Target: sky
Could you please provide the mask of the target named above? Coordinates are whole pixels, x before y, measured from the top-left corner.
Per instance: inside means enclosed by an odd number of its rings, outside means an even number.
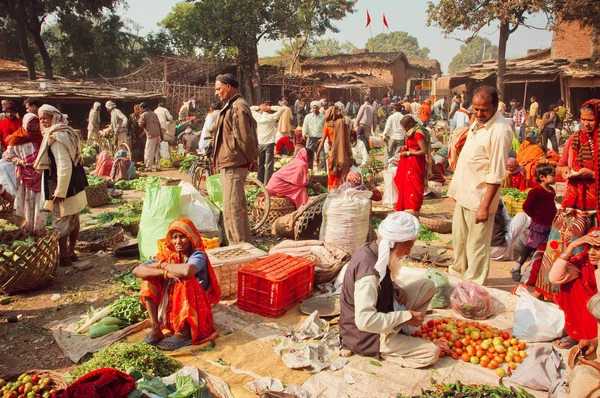
[[[370,37],[385,32],[382,20],[384,12],[391,31],[405,31],[417,38],[421,47],[428,47],[430,51],[430,58],[435,58],[441,63],[443,73],[447,73],[448,65],[452,59],[460,50],[461,43],[458,39],[465,39],[471,35],[467,32],[456,32],[452,38],[445,38],[438,28],[426,26],[427,14],[426,16],[427,0],[359,0],[356,5],[356,12],[335,23],[340,32],[336,33],[328,32],[323,38],[335,38],[342,43],[348,41],[352,43],[358,48],[363,48]],[[177,0],[128,0],[128,9],[121,11],[121,15],[133,20],[142,26],[142,34],[160,29],[157,25],[170,11]],[[525,55],[528,49],[539,49],[551,47],[552,32],[521,27],[510,36],[507,47],[507,58],[513,58]],[[275,55],[275,51],[281,47],[281,41],[262,41],[259,45],[259,56],[263,57]],[[498,28],[492,24],[480,32],[480,36],[488,38],[493,44],[497,45],[498,37]],[[531,26],[544,27],[545,23],[543,17],[539,16],[527,21]],[[370,31],[366,26],[366,12],[367,8],[372,19]]]

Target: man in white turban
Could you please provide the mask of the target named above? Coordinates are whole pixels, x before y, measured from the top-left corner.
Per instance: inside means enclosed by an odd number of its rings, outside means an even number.
[[[418,219],[408,212],[397,212],[387,217],[381,224],[379,228],[380,239],[360,246],[353,255],[344,276],[340,301],[340,332],[342,343],[342,349],[364,356],[385,359],[405,367],[418,368],[430,366],[438,360],[440,349],[431,342],[402,334],[407,325],[417,327],[421,326],[429,303],[435,291],[434,283],[427,279],[416,281],[401,288],[394,281],[399,276],[403,257],[409,254],[419,233],[420,225]]]
[[[310,170],[313,170],[314,155],[318,148],[321,138],[322,138],[325,119],[324,115],[320,111],[320,101],[312,101],[310,105],[311,107],[311,113],[307,114],[304,119],[302,129],[302,134],[306,141],[306,147],[308,155],[308,165]],[[323,151],[322,154],[318,160],[318,170],[326,170],[325,158],[325,154]]]
[[[111,113],[110,127],[116,136],[117,142],[117,148],[122,144],[126,144],[129,149],[131,149],[132,145],[129,135],[128,122],[129,124],[128,118],[118,109],[113,101],[107,101],[105,105],[106,109]]]

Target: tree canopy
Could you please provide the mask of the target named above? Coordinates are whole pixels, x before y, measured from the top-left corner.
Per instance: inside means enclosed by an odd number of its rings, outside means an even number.
[[[403,52],[408,57],[428,58],[430,51],[427,47],[420,47],[417,39],[406,32],[398,31],[387,33],[388,34],[382,33],[368,40],[365,48],[371,52]]]
[[[449,65],[449,72],[452,73],[465,69],[471,64],[478,63],[485,59],[490,59],[498,56],[498,47],[492,44],[490,40],[476,35],[468,44],[461,45],[459,53],[453,57]]]

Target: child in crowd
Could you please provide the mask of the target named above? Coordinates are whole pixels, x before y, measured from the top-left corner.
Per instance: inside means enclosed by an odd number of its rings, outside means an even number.
[[[515,266],[512,271],[512,277],[514,281],[519,282],[521,278],[521,268],[529,256],[542,244],[547,241],[553,220],[556,214],[555,195],[555,191],[551,186],[556,182],[555,173],[555,167],[551,164],[545,163],[536,165],[536,179],[537,183],[529,192],[527,197],[523,205],[523,210],[531,219],[527,241]]]

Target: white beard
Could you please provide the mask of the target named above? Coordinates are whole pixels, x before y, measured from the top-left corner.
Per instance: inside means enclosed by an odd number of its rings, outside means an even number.
[[[394,280],[398,277],[399,277],[403,262],[403,258],[402,257],[398,257],[395,253],[391,252],[390,255],[389,263],[388,267],[390,271],[390,275],[392,279],[393,280]]]

